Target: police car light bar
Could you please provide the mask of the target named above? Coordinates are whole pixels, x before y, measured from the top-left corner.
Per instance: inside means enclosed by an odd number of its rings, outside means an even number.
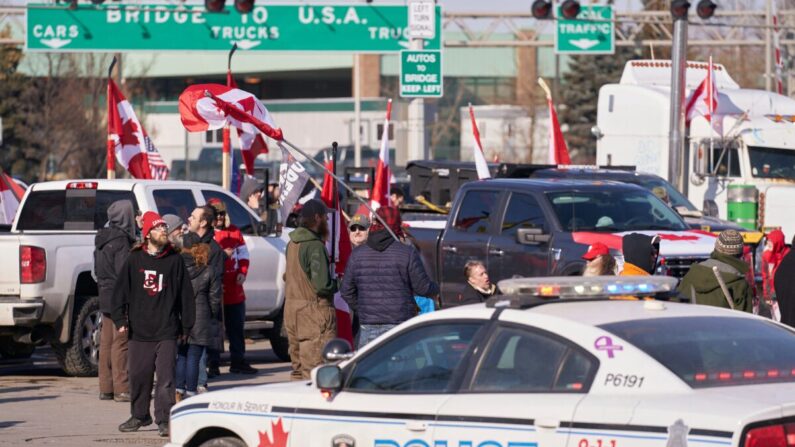
[[[616,276],[582,277],[519,278],[500,281],[497,285],[504,295],[490,298],[487,303],[487,307],[516,307],[523,308],[556,299],[568,300],[631,297],[650,297],[667,298],[676,293],[677,278],[662,276]],[[527,300],[515,298],[528,298]]]

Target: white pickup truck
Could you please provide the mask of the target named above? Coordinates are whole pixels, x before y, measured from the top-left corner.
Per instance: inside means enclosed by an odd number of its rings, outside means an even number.
[[[31,354],[33,345],[50,343],[66,373],[75,376],[96,375],[101,317],[96,283],[92,276],[95,232],[106,224],[108,205],[123,198],[132,201],[136,210],[178,215],[185,220],[196,206],[204,205],[210,199],[219,197],[225,204],[232,223],[242,230],[250,255],[249,275],[244,285],[247,298],[247,329],[261,329],[268,335],[276,355],[284,360],[288,359],[286,338],[281,336],[281,315],[284,293],[283,275],[287,234],[273,235],[256,214],[235,196],[215,185],[180,181],[105,180],[99,179],[46,182],[31,185],[24,196],[10,232],[0,234],[0,352],[5,356],[23,356]]]

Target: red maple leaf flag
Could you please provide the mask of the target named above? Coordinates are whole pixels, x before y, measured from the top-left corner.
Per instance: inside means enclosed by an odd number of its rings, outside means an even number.
[[[108,170],[115,169],[115,160],[118,160],[133,177],[139,179],[149,179],[153,178],[148,158],[147,140],[148,138],[131,105],[118,88],[113,80],[108,79]]]
[[[0,172],[0,224],[4,224],[8,225],[12,223],[22,198],[25,192],[12,178],[3,172]]]
[[[474,148],[473,146],[475,164],[479,179],[485,179],[491,177],[487,162],[484,155],[479,132],[472,105],[470,102],[469,109],[475,143]]]
[[[260,441],[258,447],[287,447],[287,444],[289,433],[283,430],[282,419],[280,416],[276,423],[271,422],[271,428],[272,436],[267,433],[269,432],[258,432]]]
[[[216,84],[199,84],[190,86],[179,96],[179,109],[183,126],[190,132],[202,132],[221,128],[227,123],[237,129],[246,168],[249,173],[253,172],[254,160],[259,153],[263,151],[268,152],[262,134],[278,141],[284,140],[281,129],[276,128],[275,124],[266,107],[252,94],[233,87]]]
[[[334,186],[335,179],[328,173],[333,169],[333,161],[326,161],[327,170],[325,173],[320,197],[329,209],[328,228],[334,231],[334,235],[331,239],[335,242],[332,248],[330,239],[326,244],[329,254],[333,253],[332,266],[332,276],[336,277],[344,273],[351,250],[351,244],[349,234],[347,230],[348,222],[338,209],[338,200],[335,200],[336,190]],[[351,311],[347,303],[342,298],[338,291],[334,296],[334,306],[336,310],[338,337],[345,339],[353,346],[353,337]]]
[[[713,130],[719,134],[722,134],[722,119],[716,113],[718,106],[718,92],[716,80],[714,74],[714,67],[711,55],[708,68],[705,78],[693,92],[688,99],[686,105],[686,123],[689,125],[692,120],[697,116],[703,116],[710,124]]]
[[[376,167],[374,184],[370,195],[371,207],[375,210],[382,206],[390,205],[390,183],[391,175],[389,157],[389,125],[391,117],[392,103],[392,98],[387,101],[387,109],[381,139],[379,159]]]
[[[547,99],[550,117],[549,128],[549,164],[562,165],[566,165],[571,164],[568,148],[562,133],[556,111],[551,97]]]

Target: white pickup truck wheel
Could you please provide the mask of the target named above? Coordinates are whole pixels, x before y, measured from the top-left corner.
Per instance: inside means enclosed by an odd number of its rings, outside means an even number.
[[[80,377],[96,376],[98,371],[98,361],[102,314],[99,310],[99,297],[76,297],[75,309],[70,340],[67,344],[52,344],[60,365],[68,375]]]

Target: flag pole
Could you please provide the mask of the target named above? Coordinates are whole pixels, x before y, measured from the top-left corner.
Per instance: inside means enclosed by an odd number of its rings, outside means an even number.
[[[709,63],[709,70],[708,74],[709,78],[707,99],[709,115],[710,115],[709,123],[710,131],[710,159],[714,153],[714,132],[713,119],[715,118],[714,113],[713,107],[714,85],[714,78],[713,62],[712,57],[710,54]]]
[[[338,216],[335,211],[332,221],[331,238],[331,259],[334,264],[336,264],[336,260],[337,252],[336,254],[337,218]],[[331,148],[332,173],[336,175],[337,165],[337,155],[338,143],[334,141]],[[332,185],[331,189],[332,193],[332,205],[336,211],[339,209],[336,180]]]
[[[222,187],[226,190],[231,191],[231,169],[235,168],[231,166],[231,133],[229,124],[224,124],[223,133],[222,160]],[[238,47],[236,42],[232,47],[228,54],[228,62],[227,87],[231,87],[231,63],[232,57]]]
[[[350,193],[352,197],[356,198],[363,205],[367,208],[376,220],[383,225],[386,230],[395,240],[400,242],[400,240],[381,217],[377,215],[375,211],[366,200],[361,197],[339,177],[328,169],[324,164],[319,162],[302,150],[284,138],[280,141],[286,145],[286,146],[302,155],[305,159],[316,165],[327,173]]]
[[[107,179],[115,179],[115,143],[110,138],[110,133],[108,132],[106,156],[106,173]],[[112,72],[117,62],[117,57],[114,55],[108,70],[108,87],[112,81]],[[110,88],[108,88],[107,97],[107,111],[110,112],[111,109],[116,106],[110,94]],[[108,129],[110,129],[111,123],[110,124],[111,114],[108,113],[107,120],[108,118]]]

